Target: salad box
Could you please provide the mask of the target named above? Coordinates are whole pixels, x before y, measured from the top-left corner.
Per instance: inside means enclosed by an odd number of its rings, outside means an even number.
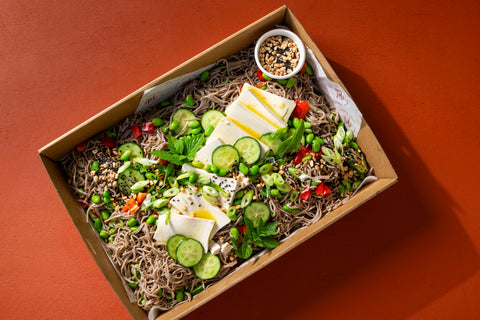
[[[59,160],[81,142],[113,126],[126,117],[134,113],[145,99],[144,95],[145,91],[167,81],[192,72],[213,64],[220,59],[227,57],[249,46],[264,33],[278,25],[286,26],[300,37],[322,67],[327,78],[347,91],[325,58],[300,23],[286,6],[283,6],[180,65],[124,98],[40,149],[39,156],[57,192],[92,256],[121,301],[134,319],[148,319],[148,313],[130,301],[125,286],[115,269],[105,251],[102,242],[92,227],[85,220],[85,214],[72,193]],[[299,230],[290,236],[276,248],[248,261],[235,271],[196,296],[192,301],[180,304],[169,311],[163,313],[155,319],[178,319],[212,299],[305,241],[393,184],[397,181],[397,175],[371,129],[363,118],[358,133],[357,140],[376,176],[376,180],[366,185],[344,204],[328,214],[312,225]]]

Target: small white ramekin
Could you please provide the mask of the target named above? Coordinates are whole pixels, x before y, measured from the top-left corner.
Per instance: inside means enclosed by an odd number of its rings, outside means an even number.
[[[254,52],[255,58],[256,63],[262,72],[273,79],[287,79],[298,73],[302,68],[305,62],[306,54],[305,46],[300,38],[294,33],[288,30],[282,29],[274,29],[263,34],[257,41]],[[299,62],[296,68],[290,73],[284,76],[280,76],[274,75],[266,71],[262,66],[259,60],[259,55],[260,47],[264,42],[268,38],[273,36],[283,36],[291,39],[296,44],[299,51]]]

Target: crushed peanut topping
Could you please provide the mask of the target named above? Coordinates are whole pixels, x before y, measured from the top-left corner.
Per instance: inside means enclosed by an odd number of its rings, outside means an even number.
[[[297,66],[299,61],[300,55],[297,45],[290,38],[283,36],[274,36],[266,39],[264,43],[260,46],[259,53],[259,59],[263,68],[270,73],[277,76],[284,76],[292,72]]]

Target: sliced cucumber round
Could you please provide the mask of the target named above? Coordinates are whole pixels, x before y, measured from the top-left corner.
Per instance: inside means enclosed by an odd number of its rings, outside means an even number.
[[[185,135],[191,134],[192,130],[192,128],[188,127],[189,118],[190,119],[196,118],[196,117],[192,111],[188,109],[182,108],[180,108],[173,114],[172,121],[176,120],[178,123],[177,129],[173,130],[175,134],[179,134],[186,127],[184,134]]]
[[[141,181],[144,181],[145,179],[144,175],[138,170],[134,169],[126,169],[126,170],[122,172],[119,176],[117,180],[119,190],[124,194],[127,195],[131,193],[131,187],[137,183]]]
[[[203,257],[199,263],[193,267],[194,272],[197,277],[202,280],[208,280],[213,278],[217,275],[220,270],[221,266],[221,262],[218,256],[211,254],[213,253],[207,252]]]
[[[201,125],[204,130],[206,130],[209,126],[213,126],[215,128],[220,120],[225,116],[221,111],[215,110],[210,110],[206,112],[202,115],[201,121]]]
[[[271,150],[275,152],[277,151],[279,146],[282,142],[283,141],[279,138],[274,138],[272,137],[272,133],[267,133],[263,135],[258,139],[263,143],[266,144]]]
[[[265,223],[268,221],[271,213],[269,206],[265,203],[256,201],[257,202],[251,202],[245,209],[245,210],[244,214],[247,219],[250,220],[255,228],[259,225],[261,219]]]
[[[170,237],[167,242],[167,251],[170,256],[171,257],[175,260],[177,260],[176,252],[177,248],[181,241],[185,240],[186,238],[185,236],[180,234],[177,234]]]
[[[254,163],[260,159],[261,153],[261,148],[259,142],[255,139],[251,137],[247,136],[238,139],[234,144],[234,146],[238,151],[241,157],[246,164],[250,165]]]
[[[176,250],[176,254],[177,260],[182,266],[187,267],[192,267],[198,264],[201,260],[204,254],[204,249],[201,243],[193,238],[188,238],[181,241],[178,245]]]
[[[124,154],[125,152],[130,151],[130,159],[137,158],[142,158],[144,157],[144,153],[142,148],[141,147],[141,146],[136,143],[132,142],[127,142],[118,147],[118,151],[120,154]]]
[[[223,169],[228,171],[231,170],[234,164],[239,162],[240,158],[239,154],[236,148],[230,145],[221,145],[214,150],[212,154],[212,164],[216,165],[220,171]]]

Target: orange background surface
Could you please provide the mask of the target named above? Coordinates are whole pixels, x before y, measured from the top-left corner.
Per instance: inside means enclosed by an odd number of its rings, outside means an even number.
[[[348,89],[378,138],[399,176],[399,182],[340,221],[186,317],[191,319],[480,319],[479,140],[480,6],[478,1],[365,1],[290,1],[286,2],[329,61]],[[0,3],[1,181],[0,310],[2,319],[129,319],[128,315],[92,259],[50,182],[37,154],[37,149],[177,65],[284,4],[276,1],[110,1],[49,1],[4,0]]]

